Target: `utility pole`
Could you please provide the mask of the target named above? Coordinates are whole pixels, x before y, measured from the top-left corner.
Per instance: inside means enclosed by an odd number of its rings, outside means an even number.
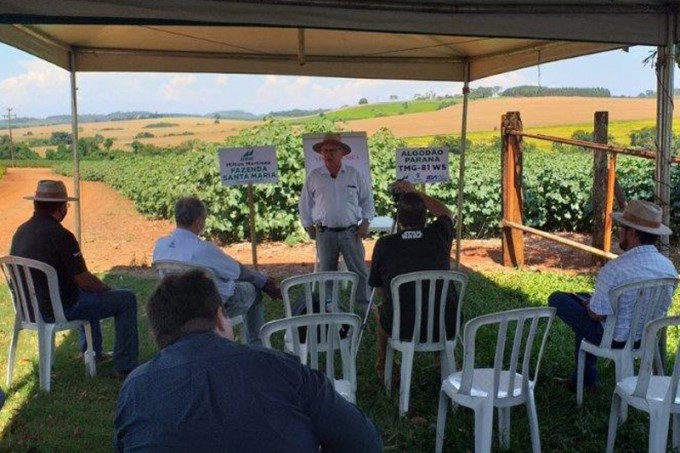
[[[11,157],[12,167],[15,167],[14,145],[13,141],[12,132],[12,126],[11,122],[12,118],[12,108],[7,108],[7,115],[2,115],[7,119],[9,132],[10,144],[10,153]],[[13,116],[16,118],[16,115]]]

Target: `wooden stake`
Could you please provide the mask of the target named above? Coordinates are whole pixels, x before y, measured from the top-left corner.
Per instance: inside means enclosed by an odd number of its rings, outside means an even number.
[[[254,205],[253,188],[250,182],[247,187],[248,201],[250,213],[249,219],[250,223],[250,235],[252,255],[252,260],[254,269],[258,271],[257,252],[257,239],[255,225],[255,220],[256,214]]]
[[[522,218],[523,204],[521,191],[522,185],[522,154],[520,140],[518,136],[510,134],[509,131],[513,130],[522,131],[522,124],[519,112],[508,112],[502,118],[501,128],[503,141],[501,156],[502,180],[502,207],[503,227],[502,240],[503,266],[522,266],[524,262],[523,232],[505,225],[506,220],[518,225],[522,225]]]

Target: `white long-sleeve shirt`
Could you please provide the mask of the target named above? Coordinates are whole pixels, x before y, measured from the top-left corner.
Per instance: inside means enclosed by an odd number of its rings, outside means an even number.
[[[372,220],[374,216],[374,202],[372,192],[367,182],[353,166],[342,165],[340,170],[334,179],[325,165],[315,169],[310,172],[303,187],[299,204],[299,210],[303,227],[307,228],[315,224],[321,224],[327,227],[336,228],[355,225],[363,219]]]
[[[153,261],[164,260],[174,260],[204,267],[209,269],[214,273],[216,285],[221,296],[226,300],[234,294],[235,280],[251,281],[257,288],[261,288],[265,285],[267,278],[264,274],[248,270],[237,261],[230,257],[212,242],[204,241],[192,232],[182,228],[177,228],[168,236],[160,238],[155,245],[153,255]]]

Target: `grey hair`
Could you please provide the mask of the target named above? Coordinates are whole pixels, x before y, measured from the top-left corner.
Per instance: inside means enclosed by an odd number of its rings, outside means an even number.
[[[188,197],[183,197],[178,200],[175,205],[175,221],[178,226],[188,228],[199,218],[207,216],[207,209],[204,203],[200,199],[195,196],[190,196]]]

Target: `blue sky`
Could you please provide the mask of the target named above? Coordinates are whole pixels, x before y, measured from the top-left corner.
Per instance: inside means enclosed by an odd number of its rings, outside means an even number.
[[[220,110],[243,110],[258,114],[291,109],[336,108],[346,105],[355,105],[362,96],[373,102],[387,101],[391,95],[397,95],[400,100],[411,100],[415,94],[433,91],[439,94],[457,94],[461,92],[461,83],[399,81],[329,78],[216,74],[107,73],[80,73],[78,77],[78,97],[79,113],[108,113],[116,111],[144,110],[153,112],[203,114]],[[632,47],[629,52],[616,51],[546,64],[476,81],[470,86],[500,86],[504,88],[525,84],[558,87],[607,87],[613,95],[635,96],[656,86],[654,72],[650,66],[643,66],[642,61],[653,48],[647,47]],[[16,115],[38,117],[70,112],[70,81],[68,72],[11,47],[0,44],[0,113],[11,107]]]

